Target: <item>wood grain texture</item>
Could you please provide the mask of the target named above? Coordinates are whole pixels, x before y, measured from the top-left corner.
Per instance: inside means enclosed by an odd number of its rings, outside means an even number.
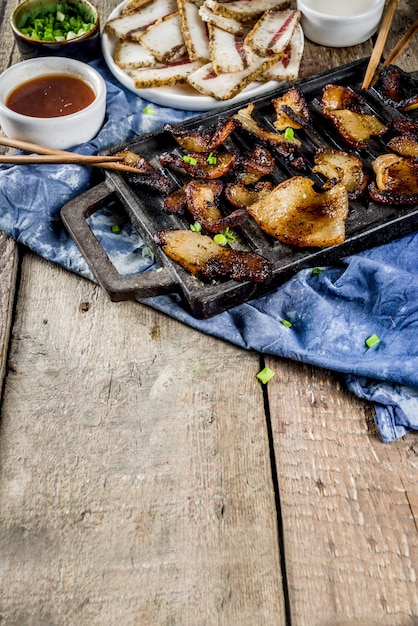
[[[148,308],[134,303],[111,304],[97,287],[30,255],[25,255],[0,428],[0,556],[0,613],[4,624],[109,625],[120,624],[242,625],[257,616],[257,624],[285,625],[275,507],[261,389],[254,377],[258,370],[258,357],[204,336]]]
[[[349,396],[342,380],[321,370],[268,358],[267,363],[277,373],[268,385],[268,393],[284,527],[284,539],[287,576],[292,609],[292,626],[336,626],[343,622],[351,625],[364,624],[371,626],[416,626],[418,622],[418,591],[416,574],[418,563],[418,490],[417,485],[418,461],[418,434],[414,433],[392,444],[382,444],[373,429],[372,407]]]
[[[8,236],[0,231],[0,389],[2,388],[7,362],[9,336],[12,320],[16,278],[18,267],[18,260],[17,247],[14,241]]]
[[[147,307],[132,303],[110,303],[98,287],[24,252],[9,351],[7,346],[17,265],[16,244],[0,234],[0,299],[2,363],[9,354],[0,419],[0,622],[6,626],[336,626],[418,626],[418,548],[417,433],[387,446],[380,442],[373,423],[373,407],[348,394],[338,374],[270,357],[265,362],[276,372],[265,398],[254,377],[259,368],[259,357],[200,334]],[[328,50],[307,41],[300,76],[304,77],[371,54],[372,41],[353,48]],[[0,3],[0,69],[20,59],[7,25],[14,3]],[[416,0],[400,0],[385,49],[390,50],[416,17]],[[397,63],[406,70],[418,70],[416,46],[403,52]],[[118,2],[97,0],[103,21]],[[284,542],[285,580],[280,568]]]

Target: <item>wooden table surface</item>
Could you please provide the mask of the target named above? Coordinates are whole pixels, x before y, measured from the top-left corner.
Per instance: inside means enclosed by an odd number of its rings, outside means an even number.
[[[0,437],[0,623],[5,626],[406,626],[418,625],[418,485],[418,437],[415,432],[392,444],[382,444],[374,425],[373,406],[348,394],[342,376],[303,364],[248,352],[197,332],[137,302],[111,303],[98,286],[71,274],[16,245],[10,237],[0,233],[0,358],[2,382]],[[347,49],[328,49],[306,42],[300,76],[306,76],[371,54],[372,41]],[[0,5],[0,70],[20,60],[8,23],[15,1]],[[387,52],[417,16],[417,0],[400,0],[386,48]],[[418,70],[417,39],[397,62],[405,70]],[[265,363],[276,372],[265,390],[254,376]],[[112,0],[96,1],[104,19],[117,4]]]

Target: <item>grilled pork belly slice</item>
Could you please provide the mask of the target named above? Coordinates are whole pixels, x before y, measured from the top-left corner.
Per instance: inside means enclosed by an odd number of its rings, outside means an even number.
[[[267,56],[281,53],[288,44],[300,18],[300,12],[296,10],[291,10],[281,11],[276,9],[266,11],[253,28],[245,38],[245,45],[252,49],[261,56]]]
[[[189,152],[210,152],[220,147],[238,125],[238,121],[231,117],[225,119],[220,118],[216,125],[212,127],[199,126],[196,130],[192,131],[186,128],[178,127],[171,124],[165,124],[163,128],[172,135],[179,145],[185,150]]]
[[[362,161],[355,156],[342,151],[330,149],[324,149],[318,151],[315,157],[314,166],[311,172],[320,174],[328,180],[323,184],[324,189],[328,189],[338,183],[342,183],[347,190],[349,199],[355,199],[365,190],[368,182],[368,177],[364,170]]]
[[[272,191],[273,185],[270,181],[258,181],[253,186],[249,186],[240,181],[232,183],[228,183],[225,187],[224,193],[226,198],[230,204],[238,208],[242,208],[247,207],[259,200],[265,197]]]
[[[196,62],[183,61],[164,65],[158,65],[153,68],[133,69],[126,72],[132,79],[136,88],[139,89],[151,88],[163,86],[170,86],[187,82],[188,76],[198,68],[200,64]]]
[[[406,136],[398,136],[393,138],[387,143],[387,147],[392,151],[399,155],[412,158],[418,158],[418,140],[413,137],[405,135]]]
[[[266,147],[258,143],[250,150],[248,150],[238,156],[237,163],[235,169],[235,180],[247,185],[255,183],[262,177],[273,173],[275,166],[275,161],[273,157]]]
[[[234,167],[236,160],[236,156],[226,151],[218,151],[213,154],[216,161],[215,163],[210,162],[208,153],[197,152],[188,154],[186,159],[178,154],[164,152],[159,155],[160,162],[163,166],[172,165],[186,172],[196,178],[201,178],[207,180],[219,178],[227,173]]]
[[[140,43],[147,48],[152,55],[161,63],[170,63],[186,58],[186,47],[181,26],[180,12],[176,12],[158,20],[145,31],[140,37]]]
[[[153,0],[139,10],[127,13],[108,21],[105,27],[107,31],[113,34],[120,39],[135,39],[136,35],[141,33],[158,19],[177,11],[177,0]]]
[[[248,211],[263,231],[279,241],[299,247],[327,247],[342,243],[345,238],[345,223],[349,208],[347,191],[343,184],[337,184],[327,191],[318,193],[313,189],[314,182],[307,177],[295,176],[283,182],[276,187],[266,196],[248,207]]]
[[[364,100],[349,88],[342,86],[331,84],[324,87],[322,98],[322,110],[325,116],[331,120],[340,134],[349,145],[359,149],[366,148],[372,136],[379,136],[388,131],[387,127],[375,116],[366,113]]]
[[[322,94],[322,99],[321,104],[323,113],[326,114],[330,111],[337,110],[343,110],[347,109],[359,113],[365,113],[365,103],[363,99],[351,89],[344,86],[333,84],[329,84],[324,87]]]
[[[371,182],[368,189],[372,199],[377,202],[387,204],[399,204],[412,205],[418,203],[418,160],[404,157],[391,153],[378,156],[373,162],[372,166],[376,177],[375,182]]]
[[[220,277],[231,278],[238,281],[263,282],[270,278],[273,272],[273,266],[269,260],[255,253],[238,251],[218,245],[208,236],[188,230],[165,230],[158,233],[155,240],[161,245],[165,253],[187,271],[195,275],[199,275],[206,280],[212,280]]]
[[[376,116],[362,113],[357,113],[346,108],[345,110],[335,110],[327,112],[327,117],[332,121],[340,134],[348,144],[356,148],[361,149],[366,148],[372,136],[379,136],[387,132],[387,128]]]
[[[205,0],[204,4],[216,14],[232,19],[243,22],[247,22],[253,19],[257,19],[264,12],[271,9],[280,10],[284,10],[289,8],[290,4],[289,0],[238,0],[229,2],[223,2],[215,0]]]
[[[293,81],[298,77],[301,59],[303,54],[304,46],[303,32],[299,23],[293,33],[290,41],[284,49],[280,56],[279,60],[273,65],[262,73],[265,80],[284,81]]]
[[[307,103],[302,93],[298,87],[292,87],[281,96],[274,98],[272,102],[274,108],[277,116],[274,125],[277,130],[284,131],[289,127],[295,129],[299,129],[307,125],[310,120],[310,115]]]
[[[203,181],[193,180],[186,185],[185,190],[187,201],[187,207],[194,220],[200,223],[205,230],[211,233],[219,233],[229,227],[234,227],[243,224],[248,218],[248,212],[244,210],[239,209],[227,215],[222,214],[217,204],[219,197],[223,190],[223,183],[218,180]]]
[[[125,164],[137,169],[138,173],[131,173],[127,175],[131,184],[149,188],[150,189],[157,191],[164,196],[171,194],[175,188],[175,183],[154,168],[145,158],[129,149],[125,149],[116,153],[115,156],[122,156]]]
[[[250,103],[247,107],[240,109],[233,117],[239,121],[242,128],[255,136],[262,142],[266,142],[269,144],[274,146],[284,154],[291,154],[296,149],[301,146],[300,140],[296,138],[291,139],[287,139],[283,133],[268,131],[259,126],[252,116],[254,108],[254,104]]]
[[[199,6],[193,2],[186,0],[177,0],[181,18],[182,29],[188,54],[190,61],[198,61],[203,64],[210,60],[209,38],[206,25],[199,16]]]
[[[116,45],[114,59],[117,66],[124,70],[134,69],[146,67],[152,67],[156,62],[155,57],[139,42],[127,40],[120,40]]]
[[[389,65],[383,68],[375,85],[375,89],[385,103],[395,108],[407,111],[418,108],[418,81],[411,76],[411,75],[395,65]]]

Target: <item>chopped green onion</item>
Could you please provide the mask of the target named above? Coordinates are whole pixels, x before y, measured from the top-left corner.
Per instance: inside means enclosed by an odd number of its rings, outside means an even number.
[[[284,326],[289,328],[292,327],[292,323],[289,321],[285,319],[283,319],[282,321],[281,319],[281,324]]]
[[[225,237],[228,242],[234,242],[236,239],[236,237],[231,233],[229,227],[227,227],[224,232]]]
[[[157,271],[158,273],[163,271],[163,267],[159,267],[156,269],[156,273]]]
[[[370,348],[380,343],[380,338],[375,334],[373,334],[365,340],[365,343],[368,348]]]
[[[79,8],[75,3],[70,5],[65,2],[59,2],[54,5],[54,3],[50,3],[54,9],[46,12],[40,10],[24,17],[22,22],[18,26],[21,33],[34,40],[49,42],[69,40],[79,36],[90,30],[94,23],[94,14],[82,7]]]
[[[221,233],[219,233],[214,236],[214,242],[218,244],[218,245],[225,246],[228,242],[228,241],[225,235]]]
[[[313,268],[311,274],[314,275],[312,276],[317,275],[325,271],[323,268],[315,267],[317,268]]]
[[[153,261],[154,261],[154,253],[152,249],[147,246],[144,246],[141,253],[143,258],[149,259]]]
[[[274,371],[267,367],[266,367],[260,371],[256,376],[257,379],[263,384],[267,384],[269,381],[274,375]]]
[[[207,160],[208,163],[214,165],[217,163],[217,159],[216,156],[214,156],[213,152],[210,152],[208,157]]]
[[[189,155],[185,155],[183,156],[183,160],[185,163],[189,163],[191,165],[196,165],[197,163],[197,162],[196,158],[188,156]]]
[[[192,230],[194,232],[200,232],[202,229],[202,227],[200,223],[199,222],[195,222],[192,224],[190,224],[190,230]]]
[[[143,113],[146,114],[151,115],[155,115],[155,110],[153,106],[152,105],[148,105],[143,108]]]
[[[285,131],[284,136],[286,140],[291,141],[294,139],[294,132],[293,128],[289,127],[287,127]]]
[[[111,226],[111,232],[115,234],[119,234],[121,231],[121,229],[119,225],[115,224]]]

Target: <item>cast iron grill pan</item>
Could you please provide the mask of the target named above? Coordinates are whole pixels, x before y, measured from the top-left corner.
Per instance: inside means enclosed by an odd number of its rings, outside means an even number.
[[[65,205],[61,212],[63,221],[98,281],[113,301],[140,299],[168,293],[179,293],[188,309],[196,318],[207,318],[272,290],[302,269],[333,264],[343,257],[386,242],[416,230],[418,226],[418,206],[399,207],[372,203],[366,193],[351,203],[346,225],[346,239],[342,244],[322,249],[300,249],[276,241],[263,233],[251,218],[240,227],[232,229],[237,238],[232,247],[259,252],[273,263],[273,278],[263,283],[241,282],[230,280],[208,283],[190,274],[166,256],[155,242],[155,234],[164,229],[189,228],[191,217],[168,214],[164,209],[162,196],[144,187],[131,184],[130,176],[107,170],[105,180]],[[322,91],[327,84],[333,83],[351,87],[366,100],[370,113],[375,115],[388,125],[394,117],[403,115],[385,104],[372,89],[364,93],[361,86],[368,59],[364,59],[295,83],[300,88],[310,108],[312,123],[309,128],[296,132],[302,143],[301,155],[309,166],[305,173],[293,166],[290,160],[272,151],[276,159],[276,167],[272,178],[275,185],[293,175],[308,175],[315,179],[310,172],[316,149],[327,147],[349,151],[361,158],[367,170],[371,171],[371,162],[378,155],[388,151],[382,138],[372,139],[367,150],[355,151],[347,146],[320,110]],[[123,205],[132,224],[146,244],[154,251],[156,260],[164,269],[128,276],[121,275],[115,268],[88,225],[87,218],[109,202],[115,200]],[[140,154],[155,167],[173,179],[179,186],[189,179],[172,168],[162,168],[157,157],[164,152],[182,152],[169,132],[162,130],[135,139],[102,154],[112,154],[126,147]],[[274,130],[273,122],[276,118],[271,100],[289,89],[291,85],[287,84],[268,94],[212,113],[207,113],[182,123],[183,128],[213,127],[220,117],[229,117],[252,101],[255,105],[253,116],[259,124],[269,130]],[[225,145],[232,150],[251,148],[255,139],[236,129]]]

